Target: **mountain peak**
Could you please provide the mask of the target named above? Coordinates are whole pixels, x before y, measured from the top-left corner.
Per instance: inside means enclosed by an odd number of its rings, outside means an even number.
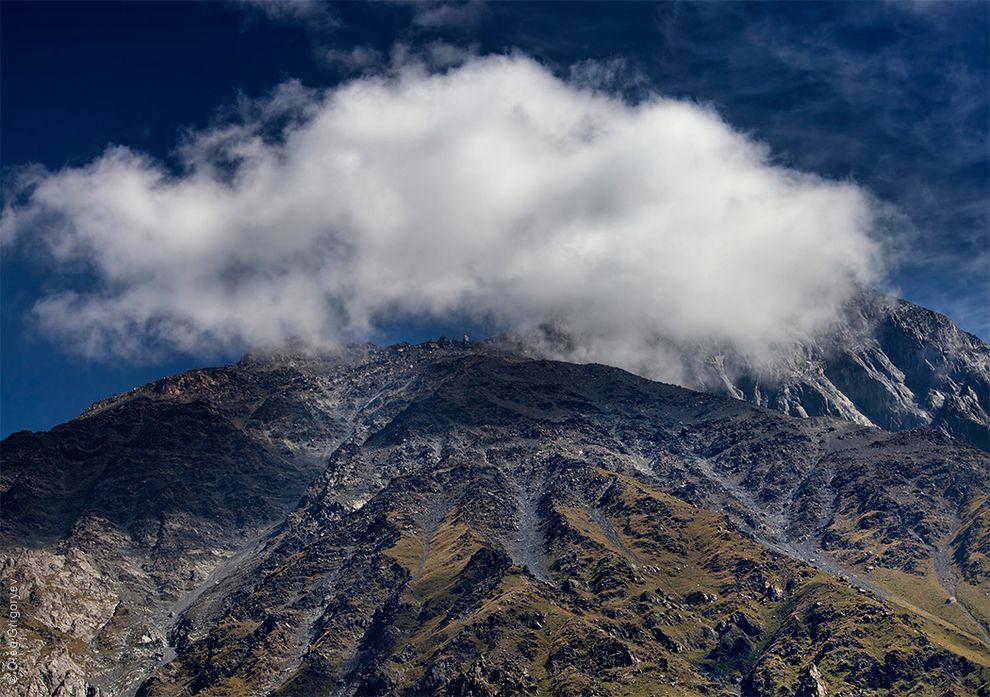
[[[26,621],[29,661],[42,661],[50,641],[62,657],[57,680],[87,689],[155,695],[185,689],[198,692],[405,694],[626,692],[675,682],[688,694],[724,694],[741,683],[747,694],[772,695],[811,688],[812,659],[820,682],[839,692],[864,686],[893,695],[921,678],[935,689],[963,694],[990,680],[988,577],[980,554],[986,534],[990,467],[985,454],[928,428],[894,433],[830,418],[798,419],[733,399],[657,383],[609,366],[536,360],[484,343],[438,342],[380,348],[368,346],[316,355],[272,355],[156,381],[48,433],[8,438],[3,445],[3,546],[11,558],[5,572],[27,588],[41,589],[58,573],[61,595],[48,595]],[[36,689],[50,689],[39,667]]]

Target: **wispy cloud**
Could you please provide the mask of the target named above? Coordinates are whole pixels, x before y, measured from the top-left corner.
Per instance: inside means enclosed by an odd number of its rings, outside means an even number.
[[[237,4],[246,9],[259,12],[273,21],[302,24],[314,29],[330,29],[340,26],[340,20],[334,12],[331,3],[324,0],[236,0]]]
[[[386,55],[378,50],[368,46],[357,46],[349,49],[343,49],[334,47],[319,49],[319,58],[326,64],[348,73],[361,72],[373,69],[378,69],[386,63]]]
[[[413,11],[413,24],[426,29],[474,29],[481,23],[488,11],[485,3],[478,0],[446,1],[422,0],[415,0],[409,4]]]
[[[461,46],[438,40],[434,40],[423,43],[415,44],[396,42],[387,55],[383,52],[368,46],[358,46],[348,50],[332,48],[325,49],[321,55],[324,62],[346,74],[379,73],[387,73],[396,74],[412,63],[435,70],[441,70],[460,65],[477,56],[477,45]]]
[[[483,0],[384,0],[376,4],[383,9],[389,6],[408,9],[407,20],[412,28],[424,32],[466,32],[476,30],[490,13]],[[317,32],[342,27],[343,23],[329,0],[233,0],[234,4],[250,12],[257,12],[276,22],[299,24]]]

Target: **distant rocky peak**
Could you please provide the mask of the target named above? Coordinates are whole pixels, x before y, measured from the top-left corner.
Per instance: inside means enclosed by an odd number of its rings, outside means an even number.
[[[799,417],[830,416],[890,430],[929,426],[990,451],[990,347],[981,339],[958,328],[948,317],[920,306],[867,289],[857,289],[844,307],[841,318],[813,336],[756,352],[722,342],[680,342],[660,335],[651,339],[652,357],[640,351],[627,353],[605,340],[586,337],[560,323],[546,323],[500,336],[501,344],[521,353],[576,362],[599,362],[621,367],[644,376],[698,390],[728,395]]]

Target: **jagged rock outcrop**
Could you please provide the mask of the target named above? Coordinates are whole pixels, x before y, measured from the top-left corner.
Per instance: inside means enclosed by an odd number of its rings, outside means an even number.
[[[802,676],[798,686],[798,690],[795,697],[827,697],[827,691],[824,686],[820,672],[815,664],[811,664]]]

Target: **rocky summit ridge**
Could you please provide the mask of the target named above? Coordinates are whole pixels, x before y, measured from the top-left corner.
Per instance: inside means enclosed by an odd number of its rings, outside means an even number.
[[[237,364],[170,377],[98,403],[78,418],[44,433],[15,433],[2,442],[0,541],[4,579],[21,588],[21,652],[14,694],[404,695],[633,694],[710,695],[981,695],[990,692],[990,466],[987,453],[934,427],[892,432],[834,417],[797,418],[739,400],[654,382],[612,367],[533,359],[494,343],[442,340],[423,344],[250,354]]]
[[[655,337],[656,351],[635,356],[625,367],[647,377],[670,379],[686,387],[733,397],[799,417],[828,416],[894,431],[928,426],[990,452],[990,347],[978,337],[961,330],[946,315],[866,289],[859,289],[842,309],[841,319],[809,338],[773,348],[770,356],[756,360],[731,345],[703,343],[685,346],[662,336]],[[562,360],[580,360],[589,353],[585,341],[559,326],[543,325],[534,330],[514,333],[506,342],[519,351]]]

